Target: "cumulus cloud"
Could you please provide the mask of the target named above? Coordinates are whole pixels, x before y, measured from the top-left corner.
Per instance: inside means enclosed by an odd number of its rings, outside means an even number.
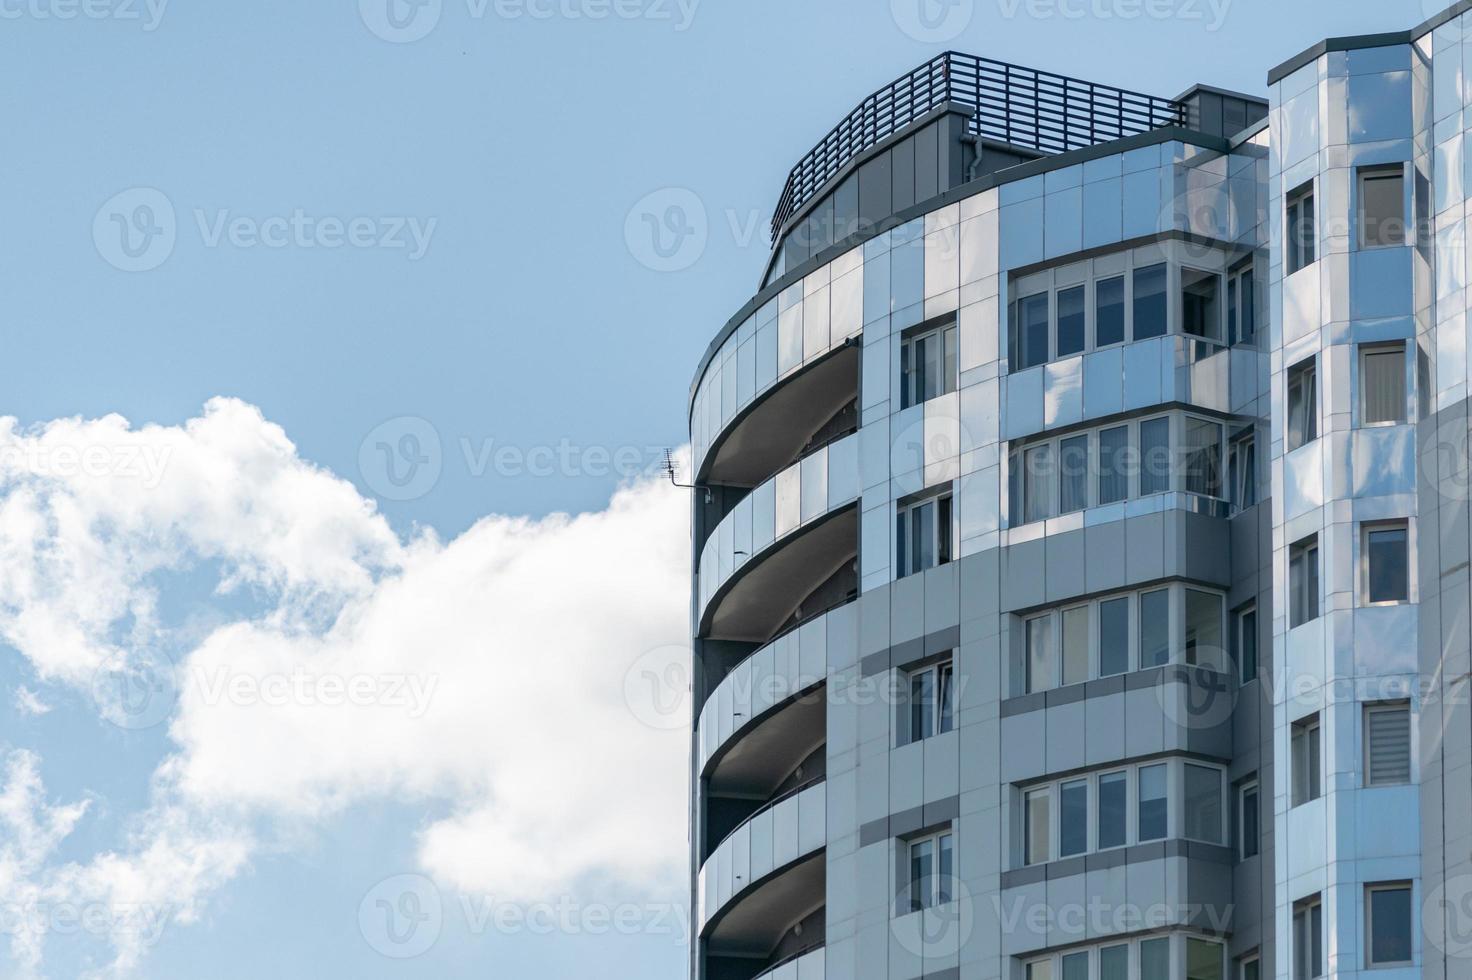
[[[153,804],[118,851],[66,866],[32,866],[23,876],[41,887],[143,903],[170,900],[185,921],[199,914],[203,899],[247,866],[263,826],[327,822],[349,806],[383,800],[432,802],[444,818],[426,824],[416,842],[423,869],[448,887],[491,892],[508,901],[553,899],[596,877],[637,891],[667,887],[682,875],[687,740],[679,725],[628,702],[626,678],[651,658],[676,658],[688,626],[688,498],[655,480],[628,485],[599,512],[530,519],[491,515],[449,542],[427,531],[402,540],[350,483],[302,459],[282,429],[242,402],[218,398],[182,427],[132,427],[120,417],[60,420],[30,431],[0,419],[0,636],[22,654],[40,680],[88,690],[116,664],[168,663],[170,753],[153,775]],[[172,621],[161,611],[181,574],[209,576],[219,601],[206,630]],[[34,756],[24,757],[21,808],[38,814]],[[114,936],[122,971],[137,963],[143,944]],[[83,812],[64,810],[63,835]]]

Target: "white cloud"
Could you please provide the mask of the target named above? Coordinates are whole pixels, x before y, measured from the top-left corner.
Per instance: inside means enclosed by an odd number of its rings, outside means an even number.
[[[283,431],[244,403],[217,398],[185,426],[130,428],[123,419],[61,420],[27,433],[0,419],[0,635],[27,658],[40,678],[86,689],[104,664],[169,649],[177,661],[177,708],[167,729],[175,749],[153,776],[154,804],[126,846],[83,863],[27,873],[60,888],[132,902],[169,900],[188,920],[204,897],[247,865],[260,826],[327,820],[352,804],[380,800],[433,802],[451,815],[425,826],[417,843],[423,868],[449,887],[493,892],[504,899],[551,899],[594,877],[618,879],[633,894],[679,881],[685,858],[686,735],[625,702],[625,676],[648,652],[680,643],[688,628],[688,497],[655,480],[626,487],[600,512],[532,520],[491,516],[447,543],[427,532],[403,542],[351,484],[301,459]],[[218,574],[221,597],[252,599],[249,617],[222,601],[212,627],[197,637],[158,613],[177,573],[203,570]],[[144,944],[114,937],[123,969],[136,963]]]
[[[53,709],[50,705],[44,702],[36,692],[24,685],[19,685],[15,691],[13,703],[17,711],[26,716],[35,717],[49,713]]]

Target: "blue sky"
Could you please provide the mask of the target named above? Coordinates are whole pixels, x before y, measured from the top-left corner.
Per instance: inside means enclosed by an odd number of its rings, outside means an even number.
[[[536,735],[509,725],[516,706],[489,693],[528,680],[506,663],[527,657],[547,616],[562,622],[571,664],[597,665],[602,636],[618,650],[609,682],[681,637],[681,499],[637,478],[685,438],[683,409],[694,367],[712,335],[752,292],[766,256],[764,228],[787,168],[864,94],[948,47],[1167,96],[1198,82],[1262,94],[1267,69],[1325,36],[1406,29],[1442,5],[1358,0],[824,0],[427,0],[422,10],[387,0],[213,2],[0,0],[0,116],[5,134],[0,202],[0,337],[6,368],[0,415],[13,416],[0,492],[53,522],[73,504],[98,519],[80,538],[0,531],[15,566],[0,578],[0,754],[12,764],[10,788],[57,822],[55,846],[34,855],[33,879],[55,890],[77,881],[122,907],[99,854],[134,860],[207,842],[220,850],[212,871],[166,885],[189,908],[143,951],[138,976],[292,977],[603,976],[681,976],[683,940],[658,911],[681,902],[682,812],[668,840],[642,840],[614,859],[641,813],[608,816],[609,837],[587,855],[536,832],[551,812],[504,756]],[[332,622],[344,610],[410,635],[438,636],[431,675],[446,686],[408,755],[373,740],[401,717],[311,743],[322,717],[233,714],[217,725],[195,689],[153,725],[128,727],[99,716],[94,688],[106,662],[251,666],[377,660],[380,680],[407,660]],[[404,873],[434,877],[442,903],[436,940],[415,958],[385,957],[372,939],[376,887]],[[137,445],[172,446],[167,478],[142,476],[145,491],[52,470],[57,446],[107,446],[115,470]],[[476,904],[509,895],[526,910],[545,900],[635,912],[636,928],[488,926]],[[613,745],[627,787],[662,779],[677,803],[681,743],[659,720]],[[33,973],[64,978],[107,965],[117,953],[108,938],[50,928]],[[272,783],[270,760],[231,753],[285,735],[305,738],[306,763]],[[694,236],[668,256],[651,244],[645,212],[662,219],[678,203]],[[590,549],[587,603],[536,556]],[[487,684],[489,747],[452,692]],[[572,594],[542,606],[517,591],[541,582]],[[209,766],[240,766],[242,788],[211,783]],[[26,969],[0,935],[0,974]],[[133,428],[55,420],[122,414]],[[573,745],[538,759],[578,770]],[[448,593],[470,611],[421,612]],[[531,844],[550,852],[524,862],[508,852]],[[99,563],[90,545],[129,559]]]

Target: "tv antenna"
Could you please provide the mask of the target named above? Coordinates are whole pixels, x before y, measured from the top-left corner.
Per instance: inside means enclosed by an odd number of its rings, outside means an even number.
[[[682,484],[678,480],[671,450],[667,447],[664,451],[665,465],[665,470],[672,485],[679,488],[688,489],[700,489],[704,491],[706,504],[711,503],[711,494],[709,488],[698,486],[694,484]]]

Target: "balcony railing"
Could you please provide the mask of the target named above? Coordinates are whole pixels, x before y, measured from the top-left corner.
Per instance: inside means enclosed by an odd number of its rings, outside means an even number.
[[[790,173],[772,219],[771,232],[774,243],[786,222],[852,159],[946,102],[962,103],[975,109],[968,123],[968,133],[1051,155],[1185,122],[1184,103],[957,52],[946,52],[870,95],[797,163]]]

